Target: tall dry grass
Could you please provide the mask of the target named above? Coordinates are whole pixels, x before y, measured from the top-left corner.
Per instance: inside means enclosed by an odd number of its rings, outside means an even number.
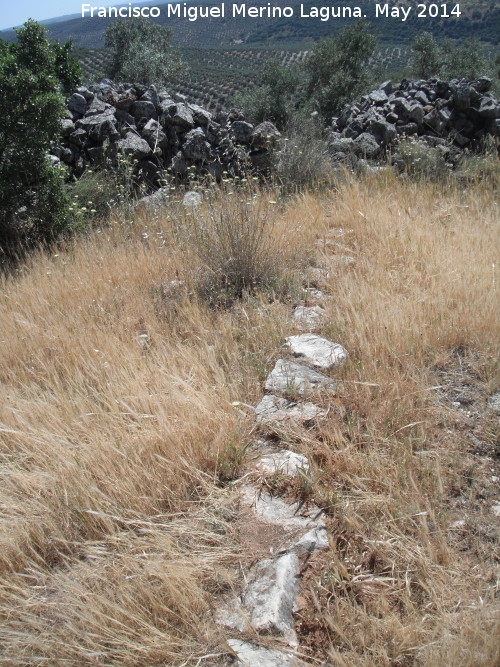
[[[230,404],[235,400],[254,403],[262,393],[262,380],[290,330],[290,304],[265,294],[248,296],[228,310],[214,309],[196,297],[196,279],[207,267],[178,228],[179,212],[168,209],[160,215],[140,213],[128,224],[117,217],[110,226],[66,249],[35,257],[17,276],[2,280],[0,302],[0,418],[2,490],[0,663],[4,664],[137,665],[224,664],[223,636],[210,617],[215,599],[236,580],[242,554],[234,525],[235,495],[224,479],[252,436],[252,420]],[[270,243],[284,269],[290,257],[309,256],[328,267],[328,321],[321,333],[345,345],[350,355],[330,420],[317,431],[289,434],[290,445],[310,455],[314,471],[313,497],[329,510],[332,550],[312,559],[303,581],[305,603],[297,618],[301,640],[319,663],[346,665],[493,665],[498,656],[493,634],[492,561],[488,554],[459,552],[447,538],[446,528],[452,517],[450,493],[466,493],[467,443],[453,424],[449,409],[437,399],[438,369],[451,362],[457,349],[471,354],[485,391],[495,390],[494,359],[498,341],[497,294],[498,216],[493,191],[481,184],[467,190],[403,183],[383,175],[363,181],[349,181],[322,199],[306,194],[288,204],[269,204],[270,196],[262,193],[260,204],[273,224]],[[346,264],[338,255],[354,256],[356,264]],[[170,283],[184,279],[185,289]]]

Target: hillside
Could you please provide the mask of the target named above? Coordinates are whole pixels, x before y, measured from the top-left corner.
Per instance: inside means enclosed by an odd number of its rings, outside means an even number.
[[[239,16],[234,18],[199,20],[194,22],[181,18],[166,19],[166,5],[159,4],[163,14],[156,20],[171,27],[176,45],[191,47],[196,44],[197,48],[214,48],[227,47],[233,44],[258,44],[259,48],[278,48],[274,42],[286,43],[284,48],[296,50],[310,47],[311,41],[336,33],[352,19],[338,18],[327,21],[300,18],[300,3],[279,0],[272,5],[294,7],[294,17],[289,19],[253,18]],[[382,41],[394,43],[411,41],[417,32],[427,30],[442,38],[461,39],[475,37],[481,41],[498,44],[500,32],[500,8],[497,3],[486,0],[472,0],[460,3],[461,17],[450,19],[418,18],[412,13],[405,23],[396,18],[374,19],[374,0],[361,0],[343,4],[361,7]],[[112,19],[73,18],[68,20],[59,20],[55,23],[44,22],[51,38],[61,41],[72,39],[75,47],[102,48],[104,44],[103,34]],[[2,31],[0,37],[9,40],[16,38],[12,31]],[[391,0],[390,6],[411,5],[409,0],[404,2]],[[252,5],[267,7],[269,3],[264,0],[258,0]],[[307,12],[315,3],[304,3]]]
[[[160,210],[113,211],[111,220],[69,244],[35,256],[15,273],[0,279],[0,472],[2,479],[0,549],[0,662],[7,665],[105,665],[125,667],[264,665],[376,667],[496,666],[499,662],[497,585],[498,489],[498,316],[495,269],[499,251],[498,216],[493,182],[437,184],[400,180],[387,170],[361,178],[341,176],[326,190],[285,199],[272,190],[240,189],[229,181],[219,194],[203,190],[201,207],[186,209],[177,190]],[[255,407],[273,385],[269,379],[284,359],[307,364],[284,347],[285,338],[311,331],[344,347],[348,359],[320,375],[328,388],[306,392],[292,380],[274,397],[288,413],[257,424]],[[229,628],[220,613],[239,596],[250,606],[249,588],[260,604],[269,585],[255,576],[285,562],[293,596],[281,604],[279,623],[266,626],[256,614],[250,618],[261,630]],[[220,307],[210,305],[223,288],[217,269],[226,270],[229,246],[234,266],[267,272],[261,291]],[[315,534],[290,552],[290,535],[315,520]],[[284,533],[275,510],[293,508]],[[234,662],[234,652],[247,648],[246,662]],[[285,455],[296,468],[272,466]]]

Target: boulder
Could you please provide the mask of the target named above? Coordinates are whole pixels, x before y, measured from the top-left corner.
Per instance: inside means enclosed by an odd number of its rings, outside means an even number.
[[[69,110],[75,113],[80,115],[84,115],[87,109],[87,102],[85,98],[80,93],[75,92],[67,101],[67,106]]]
[[[186,133],[182,150],[186,158],[190,160],[197,161],[207,160],[210,155],[210,145],[206,140],[204,132],[201,128],[195,128]]]
[[[136,160],[142,160],[148,157],[152,154],[151,148],[146,141],[133,132],[128,132],[124,138],[118,141],[118,150]]]
[[[365,132],[356,137],[352,142],[353,148],[355,154],[361,157],[370,158],[375,158],[380,152],[380,147],[373,135],[369,133]]]
[[[232,139],[236,142],[242,144],[247,144],[251,141],[254,129],[253,125],[245,121],[241,120],[237,120],[232,123],[230,127],[230,131]]]
[[[147,120],[153,119],[157,119],[157,113],[156,108],[153,102],[146,100],[140,100],[132,103],[130,107],[129,111],[136,121],[137,122],[143,118]]]

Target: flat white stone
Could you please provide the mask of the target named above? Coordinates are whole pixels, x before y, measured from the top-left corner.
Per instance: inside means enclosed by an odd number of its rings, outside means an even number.
[[[488,400],[488,407],[493,410],[499,413],[500,413],[500,392],[497,392],[489,397]]]
[[[300,667],[306,664],[301,660],[277,650],[264,648],[238,639],[228,639],[227,643],[238,659],[237,666],[240,667]]]
[[[257,423],[282,422],[290,420],[300,422],[305,425],[309,425],[317,418],[325,416],[326,412],[322,409],[310,402],[298,403],[292,402],[280,397],[268,394],[264,396],[255,409],[256,419]]]
[[[317,368],[328,370],[339,367],[345,362],[347,355],[346,350],[339,344],[329,341],[314,334],[309,333],[286,337],[286,345],[295,356],[303,358]]]
[[[308,471],[309,467],[309,463],[306,457],[289,450],[281,450],[262,456],[256,464],[256,466],[265,472],[270,474],[279,473],[290,476],[296,476],[299,470]]]
[[[336,385],[333,380],[317,372],[306,366],[288,360],[278,359],[274,368],[268,376],[265,385],[265,389],[269,391],[297,393],[302,394],[308,390],[327,389],[333,390]]]
[[[309,530],[312,528],[324,527],[324,522],[320,515],[321,511],[319,507],[313,506],[304,511],[299,514],[301,507],[299,502],[288,503],[276,496],[273,496],[252,486],[248,485],[241,488],[241,496],[242,502],[250,506],[261,520],[284,528]]]
[[[299,562],[296,553],[287,553],[275,559],[265,559],[257,563],[249,572],[247,588],[243,595],[243,607],[248,611],[252,627],[258,632],[272,633],[282,635],[294,642],[295,638],[293,614],[298,587],[297,575]]]
[[[494,504],[491,509],[495,516],[500,517],[500,504]]]
[[[305,329],[312,330],[316,328],[326,321],[327,317],[326,311],[319,306],[297,306],[293,312],[293,321],[296,326]]]

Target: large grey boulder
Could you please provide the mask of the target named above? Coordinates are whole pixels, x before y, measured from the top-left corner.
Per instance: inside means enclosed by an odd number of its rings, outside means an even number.
[[[152,149],[146,141],[133,132],[128,132],[124,138],[118,141],[118,150],[134,159],[141,160],[149,157],[152,153]]]
[[[483,118],[492,119],[500,117],[500,107],[493,98],[484,97],[481,101],[478,111],[479,115]]]
[[[95,143],[101,143],[106,139],[114,140],[118,138],[119,134],[117,130],[114,115],[110,113],[106,113],[93,116],[87,116],[81,119],[76,122],[76,128],[85,130],[89,139]]]
[[[252,140],[252,147],[257,149],[260,148],[264,148],[270,145],[274,145],[281,135],[280,133],[273,123],[265,121],[256,126],[253,131]]]
[[[182,150],[186,158],[195,161],[200,161],[208,159],[210,155],[210,145],[206,140],[204,131],[200,128],[196,128],[187,132]]]
[[[75,113],[80,115],[84,115],[87,109],[87,102],[85,98],[78,93],[74,93],[67,101],[67,106],[69,110]]]
[[[246,144],[250,143],[253,134],[254,126],[246,121],[238,120],[231,123],[231,136],[236,143]]]
[[[359,156],[367,158],[375,158],[380,152],[380,147],[373,135],[369,133],[365,132],[354,139],[352,142],[354,153]]]
[[[303,358],[306,362],[310,363],[313,367],[328,370],[339,367],[344,363],[347,357],[347,352],[340,344],[335,343],[311,333],[288,336],[285,344],[294,356]]]
[[[63,118],[61,122],[61,133],[63,137],[69,137],[74,130],[75,130],[75,126],[72,120],[67,118]]]
[[[188,106],[189,110],[192,112],[195,123],[199,125],[204,127],[208,126],[213,119],[213,114],[198,105],[189,103]]]
[[[187,130],[193,128],[195,123],[194,122],[193,113],[186,104],[178,103],[168,106],[163,113],[161,119],[162,124],[166,126],[175,126],[181,129]]]
[[[157,119],[157,113],[156,108],[153,102],[146,100],[140,100],[132,103],[129,111],[136,121],[136,122],[144,118],[148,120],[153,119]]]

